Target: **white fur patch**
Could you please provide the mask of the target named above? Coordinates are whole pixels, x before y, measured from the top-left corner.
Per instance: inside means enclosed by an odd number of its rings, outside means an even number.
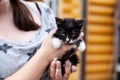
[[[70,43],[73,43],[73,40],[70,40]]]
[[[81,41],[79,47],[78,45],[78,49],[82,52],[85,50],[86,46],[84,41]]]
[[[61,47],[62,43],[62,41],[61,40],[57,38],[53,38],[52,45],[53,43],[54,48],[58,49],[59,48]]]

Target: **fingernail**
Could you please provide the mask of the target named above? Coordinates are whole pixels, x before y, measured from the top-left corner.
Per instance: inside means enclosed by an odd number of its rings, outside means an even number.
[[[56,63],[57,62],[53,61],[52,60],[51,65],[55,65]]]
[[[61,66],[61,62],[59,61],[57,61],[57,66]]]
[[[73,48],[76,49],[78,47],[75,45],[73,45]]]
[[[81,36],[83,37],[84,36],[84,32],[81,32]]]
[[[72,70],[73,72],[77,71],[77,67],[73,65],[72,66]]]

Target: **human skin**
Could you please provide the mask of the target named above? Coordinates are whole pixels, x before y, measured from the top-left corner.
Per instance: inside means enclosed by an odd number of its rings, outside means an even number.
[[[48,36],[47,35],[41,47],[31,59],[21,68],[16,72],[10,76],[5,79],[6,80],[39,80],[46,68],[49,64],[49,63],[53,64],[52,62],[54,58],[60,58],[66,51],[71,49],[72,48],[76,48],[76,46],[74,45],[65,45],[64,43],[60,49],[55,49],[52,45],[52,35],[55,33],[56,29],[53,30],[53,32],[52,30]],[[15,25],[13,19],[13,15],[12,8],[10,2],[10,0],[0,0],[0,38],[10,41],[16,41],[20,42],[30,39],[35,33],[35,31],[27,31],[27,32],[19,30]],[[41,25],[40,20],[34,12],[33,12],[29,9],[32,14],[32,15],[34,19],[37,24]],[[56,61],[55,64],[56,65],[51,65],[50,68],[53,68],[54,66],[58,66],[53,69],[57,70],[57,69],[61,70],[60,69],[58,65],[60,65],[60,62]],[[71,67],[68,67],[71,65],[69,62],[65,64],[67,65],[66,69]],[[54,74],[55,76],[60,75],[61,75],[60,71],[58,75],[58,73]],[[50,78],[54,78],[54,79],[56,78],[52,77]],[[70,71],[70,70],[71,69],[67,70]],[[60,79],[62,80],[62,78]],[[41,64],[38,64],[39,63]]]

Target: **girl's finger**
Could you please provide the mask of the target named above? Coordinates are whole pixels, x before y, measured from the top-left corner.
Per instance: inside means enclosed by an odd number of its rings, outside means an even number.
[[[57,28],[56,28],[51,31],[50,32],[48,36],[50,36],[52,38],[54,33],[57,31]]]
[[[76,72],[77,71],[77,67],[73,65],[72,66],[72,72]]]
[[[54,80],[55,76],[56,64],[55,60],[54,62],[53,60],[50,65],[50,67],[49,71],[50,69],[49,74],[51,79]]]
[[[71,64],[69,60],[68,59],[65,63],[65,71],[64,80],[68,80],[69,77],[71,72]]]
[[[84,37],[84,31],[83,33],[82,31],[77,39],[78,40],[82,39],[83,35]]]
[[[61,69],[61,62],[59,61],[55,62],[57,63],[56,66],[56,71],[55,76],[55,80],[62,80],[62,76]]]
[[[63,45],[62,49],[63,47],[64,52],[68,51],[72,49],[76,49],[78,47],[75,45],[69,45],[63,44],[62,47]]]

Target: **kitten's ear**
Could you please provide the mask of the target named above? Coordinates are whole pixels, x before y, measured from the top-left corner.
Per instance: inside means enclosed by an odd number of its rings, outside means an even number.
[[[85,22],[85,19],[79,19],[81,20],[76,20],[76,25],[80,27],[82,27]]]
[[[62,23],[64,21],[60,18],[56,17],[55,16],[56,22],[57,25]]]

